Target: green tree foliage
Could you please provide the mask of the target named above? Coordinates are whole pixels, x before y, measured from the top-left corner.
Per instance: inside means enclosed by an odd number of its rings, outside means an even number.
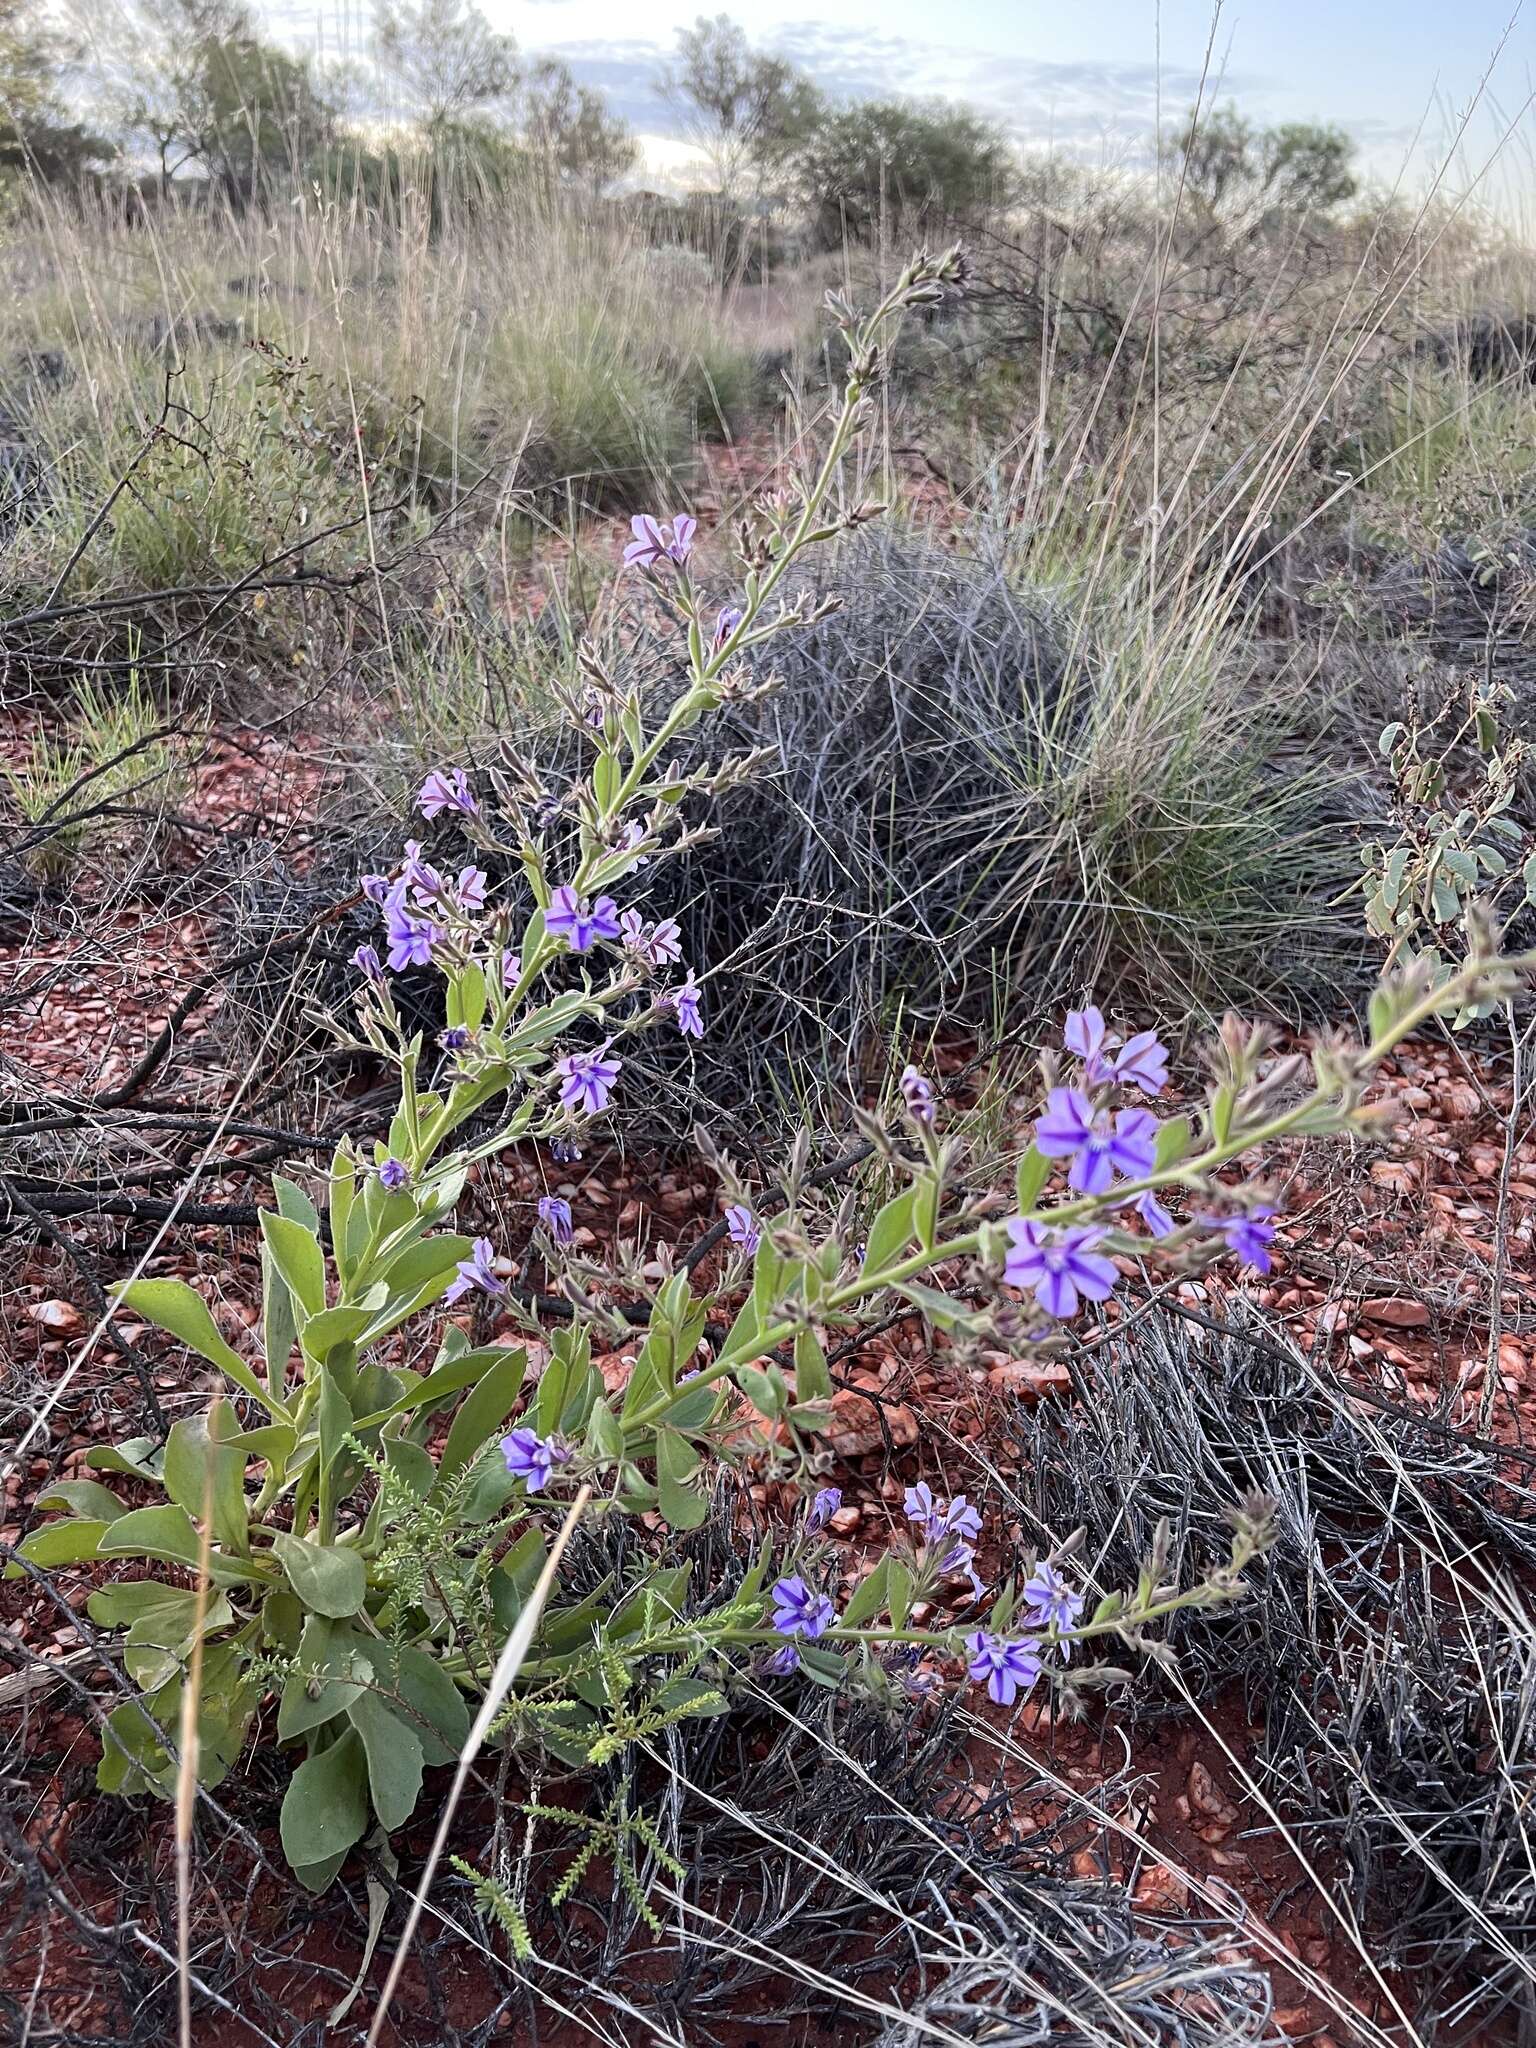
[[[869,235],[883,212],[964,217],[1010,201],[1016,187],[1017,169],[1012,147],[1000,129],[974,110],[944,102],[885,101],[858,102],[827,115],[801,143],[795,155],[798,181],[824,240],[833,245],[847,235]]]
[[[410,109],[430,137],[479,117],[490,117],[507,109],[520,80],[517,46],[513,37],[493,28],[481,10],[470,0],[381,0],[376,9],[371,49],[378,68],[398,86]]]
[[[1163,144],[1163,160],[1180,174],[1186,194],[1213,213],[1226,209],[1252,212],[1325,213],[1353,198],[1360,187],[1351,167],[1357,148],[1351,136],[1335,126],[1312,123],[1290,123],[1258,129],[1229,104],[1206,113],[1194,108],[1175,137]]]
[[[576,83],[566,64],[546,58],[535,65],[525,79],[521,110],[523,140],[535,166],[556,181],[599,194],[634,167],[639,151],[629,126],[611,111],[601,93]]]
[[[761,189],[803,146],[825,113],[823,98],[805,74],[785,60],[752,49],[742,28],[723,14],[711,19],[700,16],[692,29],[678,30],[676,63],[662,78],[663,89],[682,113],[692,133],[708,157],[721,193],[734,198],[746,187]]]
[[[26,168],[47,182],[64,182],[111,157],[111,144],[68,117],[59,93],[60,70],[72,54],[66,41],[43,15],[35,0],[0,0],[0,168]]]
[[[163,190],[178,174],[205,176],[235,204],[250,204],[263,194],[272,180],[303,174],[334,137],[337,115],[308,62],[264,41],[245,0],[129,0],[108,15],[84,0],[76,7],[89,83],[103,116],[130,152],[151,155]]]

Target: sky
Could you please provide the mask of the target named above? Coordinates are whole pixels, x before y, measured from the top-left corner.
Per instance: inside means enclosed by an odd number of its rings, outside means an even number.
[[[851,0],[825,0],[819,19],[803,0],[519,0],[480,0],[485,14],[530,53],[559,55],[583,82],[600,86],[641,135],[652,166],[675,171],[692,155],[655,80],[681,26],[724,7],[759,46],[794,59],[833,97],[898,93],[964,99],[1003,122],[1027,146],[1061,146],[1091,161],[1120,162],[1143,141],[1159,114],[1177,120],[1210,71],[1206,91],[1262,121],[1315,119],[1336,122],[1356,134],[1368,173],[1388,185],[1404,174],[1415,188],[1443,162],[1464,112],[1473,109],[1454,175],[1459,190],[1497,150],[1505,129],[1517,129],[1492,174],[1497,197],[1536,196],[1536,117],[1526,103],[1536,85],[1536,0],[1361,0],[1182,0]],[[365,44],[371,0],[267,0],[261,12],[285,41],[337,57]]]

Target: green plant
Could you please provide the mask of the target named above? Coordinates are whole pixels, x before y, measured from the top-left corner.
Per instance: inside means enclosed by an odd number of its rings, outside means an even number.
[[[881,1693],[915,1682],[911,1659],[955,1660],[1003,1706],[1046,1675],[1069,1703],[1116,1670],[1066,1662],[1069,1647],[1113,1638],[1138,1653],[1167,1656],[1153,1628],[1176,1611],[1241,1598],[1244,1569],[1269,1539],[1262,1501],[1235,1508],[1229,1557],[1185,1586],[1160,1531],[1131,1586],[1086,1606],[1050,1558],[989,1594],[975,1574],[976,1510],[909,1489],[912,1544],[888,1554],[838,1611],[818,1585],[821,1496],[784,1553],[764,1544],[729,1589],[691,1589],[688,1562],[654,1561],[536,1606],[546,1552],[536,1498],[577,1481],[597,1514],[656,1515],[673,1532],[702,1525],[710,1465],[775,1442],[792,1469],[813,1473],[833,1391],[827,1346],[891,1303],[917,1312],[957,1340],[1032,1344],[1118,1283],[1109,1253],[1157,1251],[1194,1267],[1231,1252],[1263,1267],[1275,1209],[1259,1189],[1223,1185],[1218,1170],[1279,1138],[1362,1126],[1371,1069],[1439,1009],[1507,990],[1524,968],[1481,944],[1441,988],[1412,971],[1378,991],[1367,1047],[1324,1046],[1307,1090],[1298,1060],[1268,1064],[1266,1034],[1224,1026],[1203,1112],[1159,1120],[1134,1098],[1162,1092],[1167,1053],[1150,1030],[1122,1042],[1091,1008],[1068,1018],[1071,1080],[1054,1086],[1014,1180],[1014,1214],[940,1132],[932,1088],[908,1068],[900,1134],[864,1117],[882,1198],[826,1214],[808,1184],[805,1148],[791,1161],[784,1213],[762,1223],[724,1160],[731,1255],[711,1285],[678,1270],[653,1289],[628,1384],[611,1395],[593,1361],[593,1336],[616,1319],[593,1295],[614,1280],[568,1257],[570,1214],[556,1197],[540,1203],[541,1246],[560,1271],[570,1322],[548,1330],[499,1270],[493,1245],[449,1228],[473,1170],[521,1139],[567,1148],[619,1082],[618,1044],[657,1022],[702,1031],[701,988],[656,980],[677,955],[669,925],[621,917],[606,888],[685,841],[684,808],[750,771],[748,759],[684,772],[671,759],[676,739],[719,703],[757,687],[738,657],[815,614],[805,602],[768,609],[796,557],[875,507],[827,512],[842,461],[870,417],[888,329],[958,277],[958,254],[913,260],[867,321],[833,298],[850,368],[825,455],[809,483],[760,505],[741,536],[742,599],[710,616],[692,570],[694,521],[637,519],[628,557],[676,619],[687,649],[685,683],[656,726],[590,647],[572,717],[589,736],[590,767],[556,797],[513,757],[515,847],[496,843],[465,769],[433,771],[420,809],[519,861],[521,890],[486,914],[484,872],[469,864],[450,881],[412,843],[396,877],[364,880],[384,914],[392,969],[430,962],[445,975],[448,1019],[435,1059],[403,1020],[378,953],[364,946],[357,1035],[398,1070],[400,1106],[371,1160],[344,1142],[331,1163],[326,1214],[283,1179],[262,1222],[261,1365],[228,1344],[198,1292],[176,1279],[133,1279],[119,1298],[221,1371],[230,1391],[167,1435],[90,1453],[92,1469],[164,1492],[164,1502],[135,1508],[98,1478],[60,1481],[43,1500],[68,1512],[25,1537],[17,1569],[143,1557],[195,1576],[193,1588],[156,1578],[94,1590],[92,1617],[117,1632],[138,1696],[110,1715],[98,1781],[107,1791],[167,1791],[190,1771],[215,1784],[235,1763],[264,1694],[276,1691],[278,1740],[304,1747],[282,1804],[283,1847],[305,1884],[323,1887],[371,1825],[396,1829],[416,1808],[426,1767],[468,1752],[470,1698],[495,1713],[510,1645],[522,1653],[501,1728],[573,1765],[599,1766],[679,1720],[721,1712],[738,1663]],[[548,1361],[522,1409],[529,1354],[449,1327],[429,1371],[408,1368],[389,1341],[423,1312],[485,1293],[540,1333]],[[915,1610],[956,1573],[973,1581],[974,1630],[920,1626]],[[591,1852],[655,1845],[621,1799],[591,1826]],[[1191,1205],[1180,1222],[1162,1204],[1175,1188]]]

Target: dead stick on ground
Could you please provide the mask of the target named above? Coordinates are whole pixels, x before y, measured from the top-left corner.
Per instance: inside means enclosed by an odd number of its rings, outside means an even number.
[[[593,1490],[585,1484],[576,1496],[532,1594],[515,1625],[498,1660],[484,1700],[464,1744],[445,1807],[367,2036],[365,2048],[375,2048],[399,1980],[473,1762],[521,1667],[551,1589],[563,1551]]]

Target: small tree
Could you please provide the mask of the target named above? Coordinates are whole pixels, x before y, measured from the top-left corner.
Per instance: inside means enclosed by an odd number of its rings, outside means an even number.
[[[722,14],[711,20],[701,16],[692,29],[679,29],[677,64],[662,77],[663,89],[683,113],[691,131],[709,158],[721,194],[735,198],[745,183],[758,188],[795,154],[824,112],[823,98],[805,75],[788,61],[752,49],[741,27]]]
[[[859,102],[825,117],[802,143],[795,160],[799,182],[825,241],[834,243],[846,235],[868,235],[884,210],[965,217],[1011,201],[1018,181],[1013,149],[1000,129],[972,109],[939,101],[929,104],[891,100]]]
[[[396,81],[430,138],[475,116],[483,117],[508,108],[520,78],[515,39],[493,28],[473,0],[379,0],[375,14],[371,48],[378,67]]]
[[[632,169],[639,151],[629,126],[611,111],[601,93],[576,83],[567,65],[553,59],[543,59],[532,68],[526,82],[521,121],[525,144],[535,164],[553,179],[598,194]]]
[[[1357,145],[1338,127],[1312,123],[1289,123],[1259,130],[1229,104],[1205,114],[1193,108],[1177,135],[1163,144],[1162,158],[1180,174],[1185,192],[1213,214],[1225,208],[1323,214],[1354,196],[1359,187],[1351,166]]]

